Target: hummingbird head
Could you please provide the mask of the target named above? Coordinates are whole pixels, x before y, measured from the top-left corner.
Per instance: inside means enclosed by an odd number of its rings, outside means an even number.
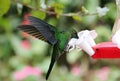
[[[71,38],[77,38],[78,40],[79,36],[78,38],[77,32],[74,32],[71,34]]]
[[[69,52],[73,50],[76,46],[76,42],[78,38],[77,32],[73,29],[70,30],[71,34],[71,38],[68,43],[66,49],[67,52]]]

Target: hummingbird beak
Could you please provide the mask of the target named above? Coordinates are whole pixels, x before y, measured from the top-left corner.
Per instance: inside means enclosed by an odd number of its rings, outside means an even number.
[[[66,52],[69,52],[73,50],[74,48],[75,47],[71,45],[67,45],[66,50]]]
[[[67,47],[65,49],[66,52],[69,52],[69,45],[67,45]]]
[[[66,51],[69,52],[73,50],[75,48],[77,39],[76,38],[72,38],[68,43],[67,48],[66,46]]]

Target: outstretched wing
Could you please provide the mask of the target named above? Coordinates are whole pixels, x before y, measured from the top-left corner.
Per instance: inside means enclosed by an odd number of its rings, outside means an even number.
[[[57,39],[55,37],[55,28],[54,28],[49,24],[35,17],[29,16],[28,19],[31,23],[42,35],[43,36],[47,39],[49,43],[53,45],[57,43]]]
[[[20,25],[22,26],[18,26],[18,29],[22,31],[27,33],[28,34],[32,35],[33,37],[37,38],[46,42],[48,42],[46,38],[33,26],[29,25]]]

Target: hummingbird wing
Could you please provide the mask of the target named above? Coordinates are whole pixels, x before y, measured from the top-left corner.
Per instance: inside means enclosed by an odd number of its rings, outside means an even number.
[[[22,26],[18,26],[18,29],[23,31],[24,32],[25,32],[33,36],[46,42],[47,42],[47,40],[35,27],[31,25],[20,25]],[[46,81],[47,80],[51,72],[55,62],[57,59],[59,55],[59,50],[57,44],[53,45],[53,51],[50,64],[49,67],[46,77]]]
[[[57,47],[58,42],[55,37],[55,35],[54,37],[56,30],[55,32],[56,29],[52,27],[52,26],[41,20],[37,18],[29,16],[28,19],[31,23],[33,25],[22,25],[17,28],[37,38],[42,40],[46,41],[52,45],[53,45],[53,51],[51,60],[48,71],[46,76],[46,80],[47,80],[50,74],[54,64],[56,60],[59,55],[59,51],[58,46]]]
[[[47,39],[49,43],[53,45],[57,43],[57,41],[55,37],[55,29],[56,31],[55,27],[54,27],[51,25],[47,23],[42,20],[39,19],[35,17],[29,16],[28,19],[35,28]]]
[[[33,26],[31,25],[22,25],[17,27],[19,28],[17,29],[24,31],[22,32],[26,32],[26,33],[31,35],[36,38],[37,38],[46,42],[48,42],[46,38]]]
[[[53,47],[53,51],[52,55],[51,60],[48,71],[47,70],[46,80],[47,80],[51,72],[56,60],[58,59],[59,55],[60,51],[59,53],[58,45],[56,43]]]

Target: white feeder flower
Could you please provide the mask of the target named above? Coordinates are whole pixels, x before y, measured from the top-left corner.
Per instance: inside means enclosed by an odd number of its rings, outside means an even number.
[[[83,50],[91,56],[94,54],[94,51],[89,44],[89,43],[84,40],[78,39],[76,42],[76,48],[80,49],[81,50],[82,49]]]
[[[76,42],[76,48],[81,49],[82,49],[86,52],[91,56],[94,54],[94,49],[93,51],[92,46],[95,46],[96,44],[94,41],[94,40],[97,36],[97,32],[96,34],[95,30],[90,31],[86,30],[79,32],[78,35],[79,38]]]
[[[117,44],[117,45],[120,50],[120,28],[112,37],[112,42],[116,44]]]
[[[97,36],[97,34],[95,30],[92,30],[90,31],[90,35],[94,40]]]
[[[75,49],[76,44],[75,46],[77,39],[76,38],[72,38],[68,43],[66,51],[70,51],[69,52],[73,50],[74,49]]]
[[[92,46],[95,46],[96,44],[94,41],[94,40],[97,36],[97,32],[96,34],[95,30],[90,31],[86,30],[82,31],[77,33],[79,34],[77,34],[79,38],[78,39],[74,38],[71,39],[68,43],[67,47],[67,51],[69,51],[69,52],[74,49],[76,48],[80,50],[83,50],[91,56],[94,54],[94,49],[93,51]]]
[[[96,34],[95,30],[90,31],[86,30],[85,30],[83,31],[82,31],[78,33],[78,37],[81,38],[83,37],[85,41],[86,41],[91,45],[89,46],[93,46],[97,44],[95,43],[94,40],[97,36],[97,32]]]
[[[106,15],[106,13],[110,10],[106,7],[102,7],[104,8],[98,7],[96,9],[99,17],[101,17],[105,15]]]

